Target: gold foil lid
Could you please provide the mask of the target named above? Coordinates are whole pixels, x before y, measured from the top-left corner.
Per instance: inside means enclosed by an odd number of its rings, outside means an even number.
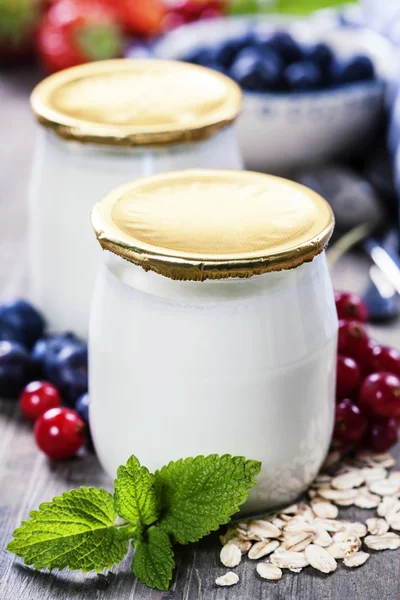
[[[31,98],[32,108],[40,123],[54,130],[60,137],[91,143],[124,146],[159,144],[190,141],[206,138],[233,121],[240,111],[242,100],[240,88],[229,78],[215,71],[183,62],[146,59],[142,60],[120,59],[90,63],[65,70],[48,77],[35,88]]]
[[[144,268],[176,280],[200,280],[230,277],[248,277],[266,272],[294,268],[312,259],[326,247],[333,229],[334,219],[330,206],[322,197],[302,185],[277,177],[245,171],[190,170],[155,176],[119,187],[97,203],[92,212],[92,224],[102,247]]]

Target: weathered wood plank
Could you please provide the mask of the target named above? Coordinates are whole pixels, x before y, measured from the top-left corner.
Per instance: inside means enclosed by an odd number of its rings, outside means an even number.
[[[398,600],[400,596],[400,561],[398,552],[387,552],[373,555],[366,567],[356,570],[349,570],[342,566],[331,577],[306,570],[299,575],[288,574],[279,582],[265,582],[256,576],[254,563],[246,559],[237,569],[241,583],[233,589],[217,588],[213,583],[216,577],[226,571],[218,562],[219,546],[217,538],[179,550],[175,584],[170,592],[162,593],[150,590],[134,580],[130,572],[130,558],[108,575],[99,575],[62,572],[58,575],[33,571],[4,550],[15,527],[39,504],[66,490],[82,485],[95,485],[110,488],[111,482],[102,471],[92,454],[63,463],[56,464],[46,460],[36,449],[30,426],[21,419],[15,403],[0,400],[0,600],[71,600],[85,598],[89,600],[123,599],[128,600],[291,600],[356,600]],[[27,253],[27,204],[26,193],[34,135],[34,125],[28,106],[28,94],[38,76],[29,72],[0,74],[0,298],[26,293],[27,285],[26,257]],[[356,290],[361,289],[367,273],[367,263],[361,259],[352,257],[344,261],[334,273],[334,279],[338,288]],[[389,326],[372,328],[379,341],[400,345],[400,322]],[[346,517],[367,517],[369,511],[347,510],[342,513]]]

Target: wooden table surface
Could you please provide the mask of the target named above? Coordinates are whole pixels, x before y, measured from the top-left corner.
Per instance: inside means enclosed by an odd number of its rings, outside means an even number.
[[[51,463],[35,448],[31,428],[21,417],[16,402],[0,401],[0,600],[61,600],[65,599],[110,600],[259,600],[400,600],[400,551],[376,553],[364,568],[349,570],[341,565],[333,575],[327,576],[308,569],[299,574],[287,574],[278,582],[262,581],[255,573],[255,564],[246,558],[237,570],[241,582],[233,588],[217,588],[214,583],[215,577],[227,571],[218,561],[220,547],[217,538],[179,550],[175,584],[167,594],[150,590],[135,580],[130,571],[130,557],[110,573],[97,575],[63,571],[59,573],[35,572],[5,550],[15,528],[43,501],[47,501],[64,491],[83,485],[111,488],[111,482],[101,469],[94,455],[90,454],[62,463]],[[27,289],[27,192],[28,176],[34,141],[34,123],[29,110],[28,95],[39,76],[33,72],[27,71],[0,73],[0,299],[25,294]],[[333,274],[336,287],[358,291],[364,285],[368,263],[352,256],[339,265]],[[400,322],[387,326],[373,328],[374,336],[383,343],[400,346]],[[366,519],[369,511],[349,509],[342,511],[345,518]]]

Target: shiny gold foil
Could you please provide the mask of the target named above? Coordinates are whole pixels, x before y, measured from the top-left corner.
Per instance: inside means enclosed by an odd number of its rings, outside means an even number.
[[[85,64],[65,70],[48,77],[35,88],[31,98],[32,109],[41,124],[53,130],[60,137],[82,142],[116,146],[129,146],[178,143],[208,138],[234,120],[241,110],[242,96],[239,86],[227,77],[215,71],[183,62],[152,59],[140,60],[118,59]]]
[[[246,277],[267,272],[294,268],[312,259],[325,248],[333,231],[334,219],[330,206],[321,196],[301,185],[284,179],[263,174],[243,171],[190,170],[155,176],[122,186],[111,192],[93,208],[92,223],[97,237],[102,247],[143,268],[177,280],[201,280],[231,277]]]

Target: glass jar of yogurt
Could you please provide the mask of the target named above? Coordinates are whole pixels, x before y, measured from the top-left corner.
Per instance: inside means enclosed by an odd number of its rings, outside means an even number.
[[[116,189],[94,207],[91,222],[104,252],[94,295],[90,328],[90,420],[93,439],[101,463],[111,476],[134,453],[151,471],[181,457],[228,453],[262,461],[262,471],[244,509],[254,512],[293,501],[317,474],[329,447],[333,427],[337,336],[337,320],[333,292],[324,251],[333,230],[333,216],[330,207],[318,194],[301,185],[279,178],[251,172],[192,170],[151,177]]]
[[[242,98],[240,88],[227,77],[209,69],[174,61],[148,60],[114,60],[83,65],[52,75],[37,86],[32,95],[32,108],[41,125],[36,151],[31,189],[31,230],[32,234],[31,267],[34,300],[43,311],[53,330],[72,330],[84,337],[87,336],[90,304],[100,252],[91,231],[90,212],[95,202],[105,194],[122,183],[161,172],[193,167],[239,169],[242,165],[233,123],[240,110]]]

